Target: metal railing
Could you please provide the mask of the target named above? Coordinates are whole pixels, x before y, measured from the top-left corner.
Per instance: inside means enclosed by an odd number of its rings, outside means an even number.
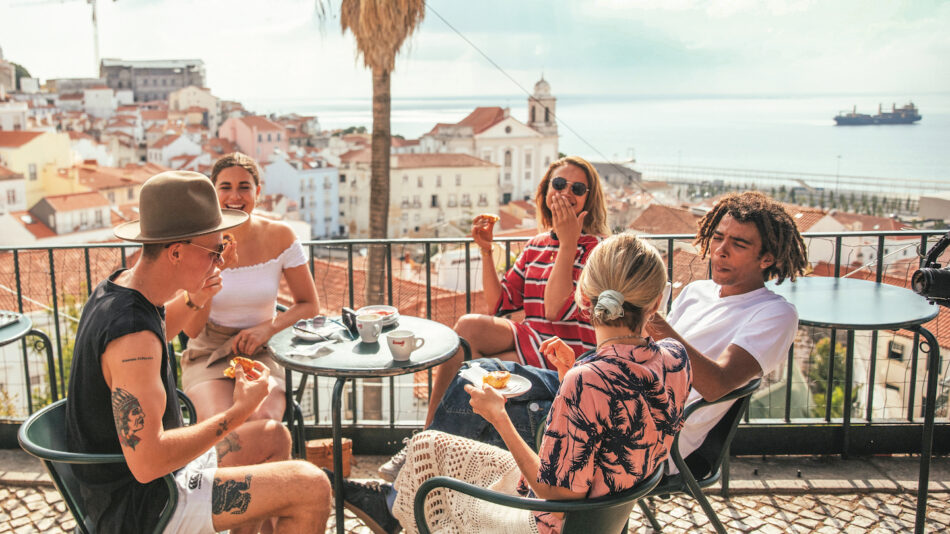
[[[920,360],[920,337],[883,332],[843,335],[840,331],[802,328],[782,370],[767,378],[732,448],[738,454],[838,454],[846,447],[851,454],[919,453],[924,389],[929,365]],[[21,343],[23,369],[17,369],[7,346],[0,373],[0,413],[13,427],[30,411],[41,407],[51,388],[47,376],[55,376],[58,391],[66,391],[66,373],[80,307],[96,284],[117,268],[125,267],[138,247],[119,244],[42,247],[0,247],[0,307],[29,314],[37,328],[50,332],[57,368],[46,370],[44,357]],[[309,242],[310,266],[326,314],[362,304],[366,278],[384,273],[365,273],[365,250],[372,246],[385,248],[385,303],[399,307],[402,313],[429,318],[452,326],[460,315],[479,310],[483,304],[477,289],[480,265],[469,238],[448,239],[342,240]],[[917,258],[942,231],[899,232],[805,233],[811,249],[829,251],[810,259],[816,275],[857,276],[886,283],[905,283],[918,264]],[[366,452],[382,452],[421,425],[432,381],[430,374],[354,382],[344,397],[347,435],[367,437],[363,444],[373,443]],[[690,251],[691,235],[644,235],[666,255],[668,275],[678,285],[709,276],[708,264]],[[332,379],[311,380],[303,401],[308,417],[308,435],[329,436],[329,400]],[[947,359],[939,363],[934,453],[946,453],[950,447],[950,424],[947,419]],[[498,269],[508,269],[524,245],[524,238],[498,239]],[[889,339],[913,340],[900,361],[878,348]],[[852,359],[843,362],[832,356],[840,342],[858,343]],[[828,352],[824,359],[815,346],[827,338]],[[845,402],[839,390],[853,390],[853,402]],[[854,370],[847,385],[839,369]],[[844,420],[850,421],[848,438],[842,432]],[[10,392],[21,380],[19,395]]]

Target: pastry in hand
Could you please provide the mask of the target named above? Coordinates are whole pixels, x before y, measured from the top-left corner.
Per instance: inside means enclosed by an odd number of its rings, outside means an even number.
[[[494,388],[499,389],[505,388],[510,378],[510,372],[502,370],[500,371],[492,371],[485,375],[482,380],[486,384]]]
[[[260,373],[256,368],[256,361],[243,357],[237,356],[230,360],[230,366],[224,369],[223,373],[227,378],[234,379],[235,377],[235,370],[239,365],[243,370],[244,374],[250,379],[255,379],[259,377]]]
[[[475,217],[476,222],[484,222],[493,224],[500,220],[500,217],[496,215],[488,213],[484,213],[479,215]]]

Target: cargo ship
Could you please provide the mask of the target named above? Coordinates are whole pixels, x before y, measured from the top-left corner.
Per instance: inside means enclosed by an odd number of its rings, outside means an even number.
[[[880,104],[878,114],[873,116],[868,114],[857,113],[855,106],[851,112],[840,112],[834,119],[837,125],[861,125],[912,124],[918,121],[922,118],[914,104],[912,102],[900,108],[896,108],[896,104],[892,104],[892,111],[882,111]]]

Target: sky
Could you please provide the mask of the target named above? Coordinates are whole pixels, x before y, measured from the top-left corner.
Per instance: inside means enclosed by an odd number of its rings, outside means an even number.
[[[557,93],[580,95],[718,95],[923,94],[950,91],[950,2],[931,0],[902,1],[716,0],[430,0],[424,22],[402,48],[392,79],[393,98],[511,95],[530,90],[542,74]],[[100,56],[127,59],[199,58],[206,62],[207,84],[217,97],[240,100],[283,99],[365,99],[371,95],[370,74],[356,57],[354,39],[339,29],[339,0],[331,1],[328,14],[320,19],[313,0],[102,0],[99,5]],[[0,0],[0,46],[6,59],[25,66],[40,79],[96,76],[90,6],[83,0]],[[479,50],[500,66],[504,73],[487,61]]]

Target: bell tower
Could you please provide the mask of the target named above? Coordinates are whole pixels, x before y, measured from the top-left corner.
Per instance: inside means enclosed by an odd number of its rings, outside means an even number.
[[[534,85],[534,94],[528,98],[528,125],[534,129],[545,135],[557,136],[556,107],[556,98],[551,95],[550,86],[548,82],[544,79],[542,74],[541,79]]]

